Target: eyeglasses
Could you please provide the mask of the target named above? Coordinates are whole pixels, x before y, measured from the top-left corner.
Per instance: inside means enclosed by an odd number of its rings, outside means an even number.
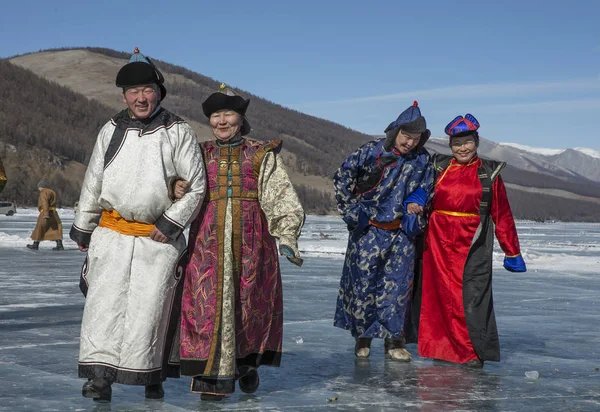
[[[475,145],[475,141],[473,140],[467,140],[463,141],[452,141],[450,145],[454,148],[458,148],[464,146],[473,146]]]

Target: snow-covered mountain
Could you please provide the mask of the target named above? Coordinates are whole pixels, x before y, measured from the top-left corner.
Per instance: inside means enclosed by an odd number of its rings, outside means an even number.
[[[587,148],[578,148],[557,149],[537,148],[514,143],[497,143],[481,138],[479,152],[484,157],[504,161],[515,168],[545,175],[549,175],[562,180],[580,182],[591,181],[600,183],[600,151]],[[434,151],[449,154],[448,142],[447,138],[431,138],[426,147]]]

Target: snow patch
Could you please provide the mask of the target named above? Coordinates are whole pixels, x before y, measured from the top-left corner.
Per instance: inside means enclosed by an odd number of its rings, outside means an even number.
[[[17,215],[26,216],[30,216],[34,215],[35,216],[39,215],[39,212],[37,208],[19,207],[17,205]],[[58,214],[61,219],[66,218],[74,218],[75,213],[72,208],[58,208],[57,210]]]
[[[551,156],[556,155],[563,153],[565,149],[538,148],[514,143],[498,143],[502,146],[507,146],[516,148],[520,150],[543,155],[547,156]]]
[[[0,247],[23,247],[27,244],[31,242],[31,237],[23,237],[16,235],[11,235],[4,232],[0,232]]]
[[[600,159],[600,151],[588,148],[578,147],[574,148],[574,150],[576,150],[584,154],[595,158]]]

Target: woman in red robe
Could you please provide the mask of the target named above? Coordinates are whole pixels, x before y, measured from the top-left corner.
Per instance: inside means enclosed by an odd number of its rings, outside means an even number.
[[[422,295],[418,343],[419,356],[443,360],[472,367],[482,367],[485,360],[496,361],[500,359],[499,343],[493,307],[492,288],[492,258],[494,232],[505,255],[504,267],[511,272],[526,272],[526,265],[521,255],[517,232],[504,185],[499,174],[505,163],[482,159],[477,156],[479,122],[471,114],[456,117],[446,128],[453,156],[437,155],[434,161],[437,177],[429,224],[426,232],[423,258]]]

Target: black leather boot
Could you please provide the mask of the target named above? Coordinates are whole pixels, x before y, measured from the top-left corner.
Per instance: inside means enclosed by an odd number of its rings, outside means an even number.
[[[257,369],[252,369],[239,379],[239,386],[241,390],[245,393],[254,393],[258,389],[260,381]]]
[[[206,393],[201,393],[201,397],[200,397],[202,401],[222,401],[225,397],[225,395],[218,395]]]
[[[164,391],[162,383],[157,383],[159,384],[146,385],[145,388],[145,398],[148,399],[163,399],[164,397]]]
[[[107,402],[111,402],[112,394],[111,382],[105,379],[101,378],[95,379],[89,379],[84,384],[82,388],[82,395],[87,398],[93,398],[94,401],[106,403]]]
[[[51,250],[60,251],[64,250],[63,243],[62,245],[62,240],[58,239],[60,240],[56,240],[56,247],[52,248],[53,249]]]
[[[39,248],[39,241],[34,241],[33,244],[29,244],[25,246],[27,246],[27,248],[34,250],[38,250]]]

